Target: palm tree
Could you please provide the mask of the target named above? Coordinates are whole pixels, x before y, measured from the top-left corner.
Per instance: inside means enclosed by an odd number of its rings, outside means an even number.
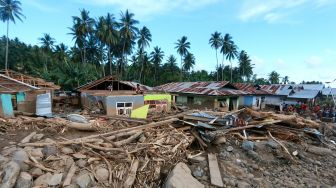
[[[45,71],[47,71],[47,65],[48,61],[47,56],[49,54],[53,51],[54,47],[54,43],[56,42],[55,39],[50,36],[50,34],[45,33],[44,36],[38,39],[40,41],[42,49],[43,49],[43,54],[45,57]]]
[[[224,63],[224,58],[225,56],[226,60],[229,60],[231,65],[230,78],[231,78],[230,80],[232,83],[232,60],[234,60],[238,55],[237,47],[234,43],[231,36],[229,34],[225,34],[224,38],[222,39],[222,43],[221,52],[223,55],[223,61]],[[222,78],[224,77],[222,71]]]
[[[57,58],[60,62],[66,62],[66,60],[68,53],[68,47],[63,43],[61,43],[55,47],[55,51]]]
[[[216,52],[217,68],[216,66],[217,74],[217,81],[219,81],[218,70],[219,66],[218,68],[218,57],[217,52],[219,47],[221,46],[222,42],[221,37],[221,33],[220,33],[216,31],[215,33],[211,34],[211,39],[210,37],[209,43],[213,49],[214,48],[216,51]]]
[[[279,84],[280,77],[279,73],[275,72],[277,71],[272,71],[268,76],[270,77],[268,78],[271,84]]]
[[[175,55],[170,55],[167,60],[167,63],[170,70],[173,75],[174,71],[174,68],[177,67],[176,61],[178,60],[173,56]]]
[[[8,67],[8,53],[9,37],[8,39],[9,33],[9,21],[12,21],[15,25],[15,19],[22,21],[22,17],[24,17],[23,13],[22,15],[22,10],[20,6],[21,6],[21,2],[17,0],[0,0],[0,20],[4,21],[2,22],[7,22],[7,28],[6,47],[5,64],[5,68],[7,71]]]
[[[134,14],[128,12],[130,11],[126,10],[125,13],[121,12],[121,17],[120,22],[121,20],[121,26],[120,33],[122,40],[123,44],[122,51],[122,60],[123,64],[128,63],[124,61],[126,60],[127,62],[127,55],[126,55],[126,59],[125,56],[124,58],[125,54],[131,53],[130,52],[132,48],[132,43],[134,39],[135,39],[138,32],[138,28],[135,25],[139,23],[140,22],[134,19]],[[126,50],[127,44],[128,44],[129,49]],[[121,77],[122,75],[122,65],[121,66]],[[125,50],[126,51],[128,52],[125,53]]]
[[[289,82],[289,76],[285,76],[285,78],[284,76],[282,81],[284,84],[288,84]]]
[[[142,51],[145,51],[145,48],[150,46],[150,42],[153,40],[151,38],[152,36],[149,29],[148,28],[144,26],[140,31],[139,34],[137,44],[138,44],[138,48]],[[139,78],[140,82],[143,75],[144,67],[144,62],[142,62],[141,70],[140,75],[140,80]],[[144,61],[144,59],[142,56],[141,60]]]
[[[107,54],[109,63],[110,75],[112,75],[112,57],[111,52],[112,54],[112,48],[118,43],[119,37],[118,29],[119,25],[112,14],[108,13],[106,17],[100,17],[97,22],[96,25],[96,35],[99,40],[100,40],[101,44],[101,51],[103,51],[103,44],[106,44],[108,47]],[[101,59],[103,65],[103,56]]]
[[[159,79],[156,78],[158,78],[157,73],[157,69],[159,68],[164,56],[164,52],[157,46],[153,48],[155,49],[150,53],[151,61],[153,62],[154,66],[154,78],[156,84]]]
[[[181,59],[181,68],[180,79],[182,82],[183,68],[183,57],[188,53],[188,49],[190,49],[190,42],[187,41],[187,37],[185,36],[182,37],[182,38],[178,40],[175,44],[175,49],[177,49],[177,53],[180,55]]]
[[[251,64],[251,60],[247,53],[245,52],[247,51],[242,50],[239,55],[238,59],[239,63],[239,70],[243,73],[241,74],[242,76],[244,81],[245,81],[244,77],[247,78],[249,78],[253,73],[252,68],[253,68]]]
[[[184,70],[188,72],[195,64],[195,58],[193,54],[188,52],[185,57],[184,59],[184,63],[183,66]]]
[[[91,32],[92,34],[94,23],[95,25],[95,20],[89,16],[89,11],[83,9],[81,10],[80,11],[80,17],[76,16],[73,16],[73,27],[69,29],[73,32],[69,34],[75,35],[74,36],[74,39],[76,39],[76,43],[79,48],[82,48],[83,54],[82,60],[84,64],[85,62],[86,64],[86,39]]]

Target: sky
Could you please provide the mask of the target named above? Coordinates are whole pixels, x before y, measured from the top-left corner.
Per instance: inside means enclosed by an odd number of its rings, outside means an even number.
[[[119,20],[121,11],[128,9],[135,14],[135,18],[140,21],[139,27],[145,26],[149,28],[152,34],[152,42],[149,51],[155,46],[161,47],[167,57],[172,54],[179,58],[175,48],[175,42],[183,36],[187,36],[191,46],[190,52],[194,54],[196,58],[195,70],[203,70],[211,71],[215,70],[216,64],[215,50],[210,47],[209,40],[211,34],[217,31],[223,34],[229,33],[241,51],[245,50],[251,58],[254,65],[254,72],[260,77],[266,78],[271,71],[275,70],[283,77],[288,75],[290,81],[296,82],[317,80],[327,82],[336,79],[336,0],[207,0],[21,0],[23,13],[26,17],[23,22],[18,22],[10,25],[10,38],[17,37],[22,41],[31,44],[39,44],[38,38],[42,37],[44,33],[49,33],[58,43],[62,42],[69,46],[75,45],[69,30],[72,25],[72,16],[77,16],[82,8],[90,11],[90,16],[94,18],[111,13]],[[5,34],[6,28],[4,23],[0,23],[0,36]],[[331,85],[336,88],[336,81]],[[233,65],[237,65],[237,61],[233,61]],[[226,66],[230,63],[225,61]]]

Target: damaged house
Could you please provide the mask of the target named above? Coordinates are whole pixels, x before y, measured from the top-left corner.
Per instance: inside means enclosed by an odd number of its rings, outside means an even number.
[[[146,92],[152,90],[152,88],[144,85],[139,84],[135,82],[125,81],[120,81],[115,77],[111,76],[107,76],[102,78],[95,81],[90,82],[76,89],[80,92],[80,94],[82,107],[85,109],[102,113],[106,113],[106,115],[111,116],[119,115],[124,116],[130,116],[133,110],[144,106],[145,102],[145,96],[144,96]],[[139,87],[139,91],[137,93],[137,87]]]
[[[214,109],[212,108],[219,109],[225,111],[238,109],[239,103],[239,96],[245,95],[247,93],[238,89],[233,85],[226,81],[220,82],[177,82],[165,84],[154,88],[154,91],[168,93],[172,95],[172,102],[178,104],[187,106],[191,108],[198,109]]]
[[[233,85],[240,90],[246,92],[247,94],[239,97],[239,103],[241,107],[249,107],[256,110],[260,109],[264,109],[266,105],[265,100],[266,96],[272,95],[271,94],[271,93],[263,89],[262,89],[260,85],[258,85],[247,83],[234,83]]]
[[[14,117],[14,111],[26,113],[35,114],[41,116],[48,116],[52,115],[52,96],[54,91],[60,89],[60,87],[51,82],[48,82],[40,78],[37,78],[26,75],[10,70],[2,70],[0,73],[0,106],[1,104],[0,112],[0,116],[5,117]]]

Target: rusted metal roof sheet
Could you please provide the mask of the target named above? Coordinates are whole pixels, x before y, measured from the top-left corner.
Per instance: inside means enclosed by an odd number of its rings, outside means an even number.
[[[140,85],[140,89],[144,91],[149,91],[153,89],[153,88],[148,86],[137,83],[138,82],[125,81],[121,81],[119,82],[130,86],[134,88],[135,90],[137,85],[138,84]]]
[[[245,95],[249,93],[239,90],[235,89],[235,87],[231,85],[230,86],[232,87],[226,88],[224,86],[228,86],[229,82],[227,81],[223,81],[221,82],[177,82],[169,83],[153,88],[154,91],[160,91],[174,93],[185,93],[190,94],[205,95],[220,96]]]
[[[260,85],[261,89],[266,91],[274,95],[280,95],[287,96],[291,93],[292,93],[293,90],[291,86],[289,85],[273,84],[269,85]]]
[[[256,85],[248,83],[234,83],[233,85],[238,89],[253,95],[271,95],[272,93],[268,91],[263,89],[258,85]]]

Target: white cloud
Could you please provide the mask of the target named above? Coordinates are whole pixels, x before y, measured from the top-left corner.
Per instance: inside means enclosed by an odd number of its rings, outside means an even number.
[[[320,57],[316,56],[312,56],[310,57],[306,60],[305,61],[305,62],[308,67],[309,68],[313,68],[311,67],[315,68],[313,67],[318,67],[322,65],[322,59]]]
[[[186,11],[192,10],[211,4],[218,2],[220,0],[172,0],[117,0],[76,0],[79,2],[93,5],[106,6],[115,6],[120,9],[128,9],[133,12],[140,17],[146,17],[160,14],[164,14],[177,9],[184,10],[188,10]]]

